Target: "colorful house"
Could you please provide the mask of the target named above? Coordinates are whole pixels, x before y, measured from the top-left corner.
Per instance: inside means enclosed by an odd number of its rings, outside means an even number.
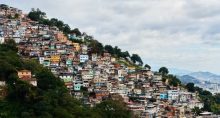
[[[79,43],[72,43],[74,48],[75,48],[76,51],[79,51],[80,50],[80,46]]]
[[[168,98],[168,97],[167,93],[160,93],[160,99],[165,100],[169,99]]]
[[[18,77],[22,79],[23,78],[31,78],[32,76],[31,71],[27,70],[22,70],[17,72],[18,76]]]
[[[74,85],[74,91],[80,91],[82,86],[83,86],[83,83],[81,82],[75,82]]]
[[[51,62],[59,62],[60,60],[60,55],[52,55],[50,59]]]
[[[49,58],[45,58],[43,62],[43,65],[47,67],[51,66],[50,65],[50,59]]]
[[[27,70],[22,70],[17,72],[19,79],[24,80],[22,81],[27,81],[28,83],[34,85],[32,86],[37,86],[37,82],[35,78],[32,78],[32,76],[31,71]]]
[[[67,41],[67,37],[61,32],[57,32],[59,33],[55,34],[55,38],[59,41],[62,42],[66,42]]]

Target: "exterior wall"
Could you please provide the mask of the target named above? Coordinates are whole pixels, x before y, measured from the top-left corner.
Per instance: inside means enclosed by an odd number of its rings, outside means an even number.
[[[28,82],[34,86],[37,86],[37,81],[35,80],[31,81]]]
[[[18,71],[18,77],[21,78],[26,77],[31,78],[31,71],[25,70],[21,70],[23,71]]]
[[[60,60],[60,56],[58,55],[52,55],[50,60],[52,61],[50,62],[59,62]]]
[[[5,81],[0,81],[0,86],[5,86],[6,85]]]
[[[61,32],[58,32],[55,36],[56,39],[62,42],[66,42],[67,41],[67,37]]]
[[[5,41],[4,37],[0,37],[0,44],[3,44]]]
[[[84,63],[86,61],[89,59],[88,55],[80,55],[80,62]]]
[[[162,93],[161,95],[160,93],[160,99],[168,99],[168,95],[166,93]]]
[[[92,54],[92,61],[97,61],[97,54]]]
[[[179,96],[179,92],[176,90],[169,90],[168,93],[168,100],[177,100]]]
[[[193,109],[195,107],[201,108],[200,109],[204,107],[204,104],[200,102],[189,102],[187,106],[191,109]]]
[[[65,75],[67,76],[58,76],[65,82],[71,82],[73,78],[73,76],[69,75]]]
[[[77,51],[81,50],[80,49],[80,47],[79,43],[72,43],[74,47],[76,50]]]
[[[43,63],[43,65],[47,67],[50,66],[50,60],[46,59],[45,59]]]
[[[80,91],[81,89],[82,84],[75,84],[74,87],[75,92],[76,91]]]

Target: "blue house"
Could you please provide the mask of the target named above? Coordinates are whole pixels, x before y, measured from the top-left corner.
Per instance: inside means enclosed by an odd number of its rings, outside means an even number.
[[[81,90],[81,86],[83,86],[83,83],[81,82],[76,82],[74,85],[74,91],[80,91]]]
[[[168,99],[168,97],[167,93],[161,93],[160,95],[160,99],[164,100],[167,99]]]

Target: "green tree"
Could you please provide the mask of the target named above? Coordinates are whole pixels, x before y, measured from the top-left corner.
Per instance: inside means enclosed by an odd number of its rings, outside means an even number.
[[[9,8],[9,6],[4,4],[0,4],[0,8],[6,10],[10,9]]]
[[[96,54],[101,55],[103,53],[104,49],[103,45],[101,44],[103,43],[101,43],[96,40],[91,40],[89,45],[87,45],[91,48],[90,52],[93,53],[98,53]]]
[[[81,36],[83,34],[78,30],[80,29],[76,28],[72,30],[71,29],[71,33],[75,33],[77,37],[78,36]]]
[[[200,109],[197,107],[196,107],[192,109],[192,111],[196,116],[200,115],[201,111],[202,113],[201,109]]]
[[[38,86],[40,89],[46,90],[50,89],[54,89],[58,86],[63,86],[63,83],[58,79],[60,78],[56,78],[48,69],[45,68],[40,71],[41,72],[36,73],[36,75]]]
[[[41,11],[40,9],[35,10],[33,7],[30,13],[29,11],[28,17],[32,20],[36,21],[40,21],[40,20],[44,19],[44,18],[46,15],[46,13]]]
[[[151,69],[151,66],[147,64],[146,63],[144,67],[148,69]]]
[[[190,92],[195,92],[194,83],[188,83],[186,86],[187,90]]]
[[[20,18],[19,17],[19,14],[17,12],[14,17],[16,19]]]
[[[100,114],[102,118],[131,118],[132,116],[131,110],[130,112],[123,103],[118,101],[108,100],[106,101],[104,101],[96,106],[94,109],[94,111]]]
[[[159,73],[161,73],[162,75],[166,75],[170,72],[169,71],[166,67],[162,67],[159,69]]]
[[[125,59],[130,57],[130,55],[128,51],[124,51],[126,52],[121,52],[121,53],[122,58],[126,58]]]
[[[139,65],[143,65],[143,64],[142,60],[138,54],[132,54],[131,58],[132,62],[136,64],[137,61],[139,64]]]
[[[5,49],[10,50],[11,50],[15,52],[17,52],[18,51],[17,46],[14,40],[12,39],[8,39],[10,40],[6,40],[5,42],[6,43],[0,46],[7,48]]]
[[[119,46],[115,46],[114,48],[114,52],[115,56],[119,58],[120,56],[121,58],[121,49],[119,48],[117,47]]]
[[[168,75],[169,85],[177,87],[179,85],[181,85],[181,82],[176,76],[172,75]]]
[[[112,46],[110,45],[105,45],[104,50],[113,55],[114,54],[114,50]]]

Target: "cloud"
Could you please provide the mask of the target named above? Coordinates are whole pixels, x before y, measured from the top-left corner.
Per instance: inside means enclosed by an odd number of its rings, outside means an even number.
[[[140,54],[146,64],[147,63],[157,66],[167,66],[173,68],[181,68],[194,71],[201,70],[207,70],[220,74],[219,66],[217,66],[220,55],[217,53],[220,52],[220,27],[220,1],[218,0],[165,0],[110,0],[112,1],[104,0],[65,0],[65,2],[62,0],[30,0],[26,1],[20,0],[13,1],[7,0],[3,0],[4,3],[20,8],[26,11],[26,12],[32,8],[39,8],[47,13],[49,17],[55,17],[61,19],[69,24],[73,27],[77,27],[82,30],[93,36],[104,44],[110,44],[115,46],[119,46],[122,50]]]

